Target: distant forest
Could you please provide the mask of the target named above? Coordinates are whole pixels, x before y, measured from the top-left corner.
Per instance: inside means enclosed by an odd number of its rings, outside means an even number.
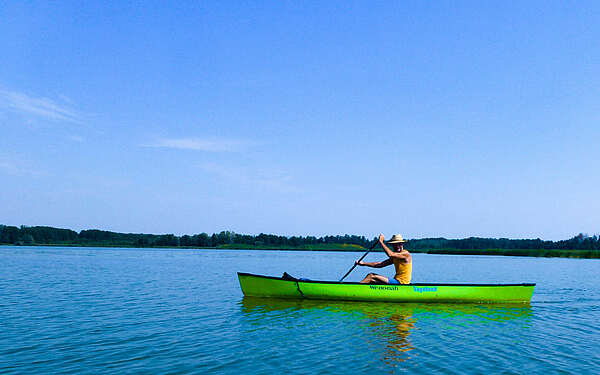
[[[175,247],[198,248],[231,248],[272,249],[343,250],[356,251],[370,246],[374,240],[355,235],[343,235],[316,237],[312,236],[280,236],[271,234],[247,235],[239,234],[229,231],[224,231],[210,235],[206,233],[178,236],[171,234],[157,235],[149,234],[120,233],[93,229],[77,232],[72,230],[42,226],[12,226],[0,225],[0,244],[11,245],[53,245],[76,246],[127,247]],[[529,239],[483,238],[473,237],[462,239],[428,238],[422,239],[409,239],[405,248],[417,252],[476,254],[489,254],[495,252],[481,251],[494,248],[498,254],[510,255],[537,255],[521,253],[516,250],[538,250],[538,252],[559,250],[588,250],[591,257],[600,249],[600,238],[596,235],[579,234],[570,239],[557,241],[546,241],[539,239]],[[551,256],[558,256],[547,252]]]
[[[178,236],[171,234],[158,235],[148,234],[121,233],[92,229],[78,232],[68,229],[56,228],[44,226],[23,226],[19,227],[0,225],[0,244],[21,245],[48,245],[130,247],[178,247],[201,248],[257,248],[310,249],[314,248],[335,249],[336,247],[330,245],[354,245],[345,247],[349,250],[359,250],[363,247],[370,245],[371,241],[363,236],[352,235],[315,237],[311,236],[294,236],[288,237],[269,234],[249,235],[238,234],[230,231],[224,231],[210,235],[206,233]]]

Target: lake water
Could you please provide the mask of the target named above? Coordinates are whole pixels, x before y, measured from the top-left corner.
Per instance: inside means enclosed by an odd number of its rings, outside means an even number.
[[[57,248],[45,247],[0,247],[0,374],[76,373],[81,374],[123,373],[190,374],[307,374],[374,373],[448,374],[599,373],[600,363],[600,260],[414,254],[413,282],[517,283],[537,282],[531,305],[488,305],[355,303],[271,300],[243,298],[235,271],[279,276],[285,271],[295,276],[329,280],[339,279],[361,253],[275,251]],[[355,281],[371,269],[358,267],[347,280]],[[366,260],[383,259],[383,253],[370,254]],[[380,271],[392,273],[391,267]]]

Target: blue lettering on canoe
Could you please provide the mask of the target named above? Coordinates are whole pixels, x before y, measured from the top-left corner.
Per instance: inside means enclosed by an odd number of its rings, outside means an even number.
[[[437,286],[431,287],[426,287],[428,286],[423,287],[413,286],[413,291],[421,293],[426,292],[437,292]]]

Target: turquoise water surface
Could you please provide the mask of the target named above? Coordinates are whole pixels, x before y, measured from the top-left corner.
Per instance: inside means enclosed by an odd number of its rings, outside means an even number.
[[[268,374],[283,372],[291,374],[387,373],[444,374],[598,373],[600,366],[600,260],[414,254],[413,282],[517,283],[537,282],[531,305],[401,304],[269,300],[243,297],[236,276],[237,271],[279,276],[284,270],[295,276],[331,280],[341,278],[361,253],[221,250],[119,249],[32,247],[0,247],[0,374],[76,373],[81,374],[123,373],[158,374]],[[357,280],[371,269],[357,268],[347,280]],[[368,255],[368,260],[384,259],[382,253]],[[377,270],[389,275],[391,269]]]

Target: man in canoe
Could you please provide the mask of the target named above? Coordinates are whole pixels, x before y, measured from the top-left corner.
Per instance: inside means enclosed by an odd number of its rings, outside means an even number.
[[[360,283],[385,284],[410,284],[412,273],[412,258],[410,253],[403,247],[406,240],[403,240],[401,235],[397,234],[392,237],[387,243],[393,247],[393,251],[389,249],[384,241],[384,235],[380,234],[379,239],[379,243],[389,258],[380,262],[370,262],[356,261],[356,265],[377,268],[381,268],[393,264],[395,268],[395,276],[391,278],[373,273],[369,273]]]

